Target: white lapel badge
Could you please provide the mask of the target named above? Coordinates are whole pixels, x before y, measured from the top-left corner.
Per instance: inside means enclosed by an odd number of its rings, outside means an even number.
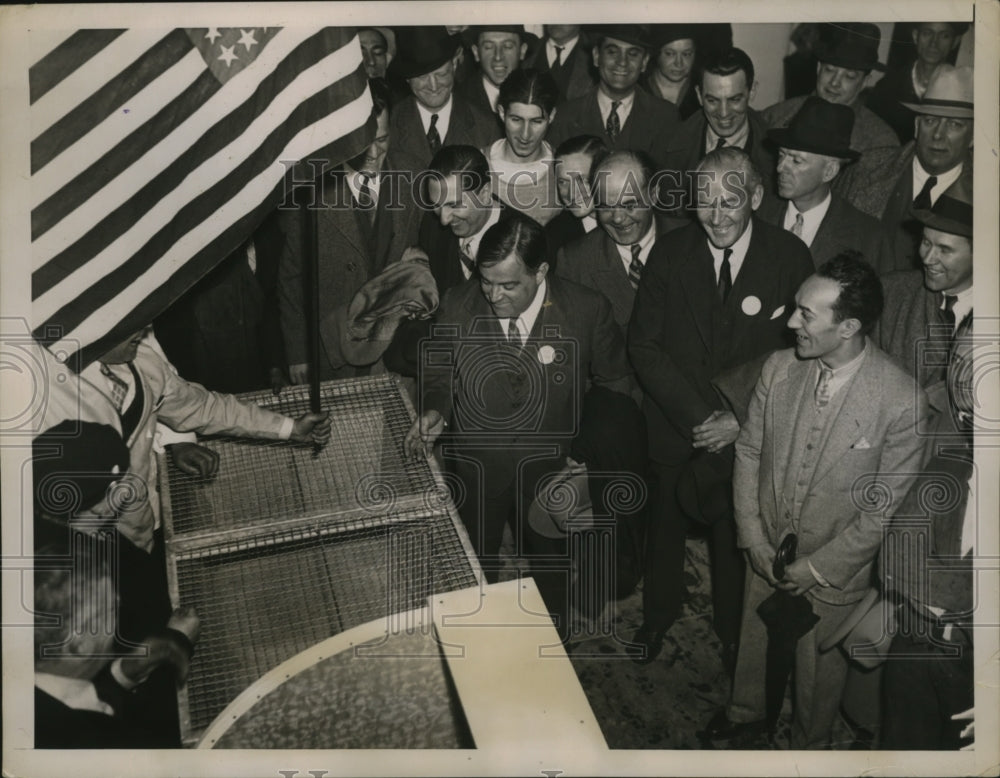
[[[553,347],[549,345],[543,345],[538,350],[538,359],[541,364],[546,365],[551,364],[555,358],[555,351]]]
[[[770,317],[771,320],[777,319],[783,314],[785,310],[785,306],[781,305],[774,311]]]
[[[861,450],[870,449],[871,445],[864,436],[856,442],[851,446],[851,450]]]
[[[744,313],[749,316],[753,316],[760,312],[762,307],[762,303],[760,299],[752,294],[742,299],[741,308]]]

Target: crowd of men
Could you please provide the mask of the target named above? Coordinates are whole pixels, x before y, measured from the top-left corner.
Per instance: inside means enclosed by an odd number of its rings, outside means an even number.
[[[705,736],[722,744],[774,726],[773,698],[786,692],[772,657],[783,643],[795,680],[792,747],[828,748],[838,710],[887,749],[965,747],[973,692],[972,571],[975,537],[971,391],[973,74],[951,65],[967,24],[914,24],[914,56],[878,81],[880,29],[871,23],[817,24],[810,53],[812,88],[758,112],[750,106],[758,87],[752,58],[734,45],[729,25],[548,25],[540,38],[518,26],[367,28],[358,33],[372,93],[374,141],[357,156],[324,172],[308,191],[327,206],[316,211],[317,257],[303,256],[304,211],[293,197],[216,271],[155,323],[155,335],[138,333],[81,374],[85,420],[116,442],[107,480],[71,510],[35,516],[65,544],[68,519],[91,516],[119,556],[120,639],[167,642],[156,667],[130,668],[128,657],[62,672],[51,658],[38,659],[36,730],[39,746],[68,744],[42,722],[75,712],[119,721],[133,703],[115,710],[94,691],[104,674],[128,689],[166,665],[181,673],[198,627],[194,614],[169,612],[155,494],[123,514],[109,504],[106,487],[127,471],[150,483],[154,427],[326,442],[330,425],[317,413],[292,420],[240,402],[223,392],[357,376],[390,370],[406,377],[419,414],[404,443],[410,456],[436,455],[464,484],[457,507],[488,582],[499,579],[505,535],[529,564],[557,628],[568,643],[581,619],[595,621],[642,580],[643,624],[635,635],[617,637],[637,663],[654,661],[685,600],[685,539],[694,531],[708,537],[714,626],[732,683],[730,703],[705,724]],[[186,439],[169,444],[179,466],[206,476],[219,466],[211,452]],[[930,511],[917,492],[943,480],[957,484],[953,502]],[[74,607],[65,580],[38,575],[54,609]],[[359,347],[357,326],[375,301],[384,325]],[[48,429],[81,410],[50,402]],[[858,631],[872,622],[897,625],[889,640]],[[425,304],[411,319],[385,301]],[[308,360],[310,338],[320,339],[319,363]],[[39,646],[66,639],[44,633]],[[61,473],[74,473],[67,451]],[[626,482],[630,500],[614,494]]]

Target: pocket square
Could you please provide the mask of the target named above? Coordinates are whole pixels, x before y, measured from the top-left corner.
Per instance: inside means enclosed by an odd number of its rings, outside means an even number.
[[[851,450],[859,450],[870,449],[871,445],[864,436],[856,442],[851,446]]]
[[[785,310],[785,306],[781,305],[774,311],[770,317],[771,320],[777,319],[783,314]]]

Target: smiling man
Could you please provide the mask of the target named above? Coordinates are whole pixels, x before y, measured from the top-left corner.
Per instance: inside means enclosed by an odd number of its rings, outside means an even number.
[[[613,322],[610,304],[599,294],[549,274],[543,228],[525,216],[511,210],[509,217],[489,229],[480,243],[475,277],[443,294],[433,338],[426,344],[418,389],[420,415],[407,436],[405,448],[412,455],[431,446],[447,428],[449,444],[443,458],[464,484],[465,496],[458,508],[488,580],[496,581],[500,564],[498,555],[505,525],[509,522],[519,553],[553,553],[526,520],[540,477],[561,470],[580,421],[587,381],[624,393],[630,389],[630,373],[620,332]],[[534,576],[551,612],[565,614],[566,569],[548,573],[537,569]]]
[[[711,525],[714,627],[723,645],[727,668],[732,668],[738,635],[742,585],[742,560],[736,549],[729,490],[733,445],[764,356],[788,344],[786,323],[797,287],[814,270],[807,246],[788,232],[754,217],[764,194],[759,172],[744,151],[729,146],[709,153],[693,173],[699,183],[697,221],[669,233],[654,244],[639,282],[628,333],[629,354],[643,392],[653,472],[656,479],[647,538],[647,559],[643,597],[644,623],[634,639],[644,650],[635,654],[638,661],[651,661],[659,653],[666,632],[679,614],[685,591],[683,573],[686,526],[691,519]]]
[[[687,182],[685,189],[691,199],[686,204],[693,207],[695,195],[690,176],[707,152],[725,147],[734,147],[747,152],[759,173],[764,192],[773,193],[774,156],[765,145],[766,127],[760,117],[750,106],[756,90],[754,65],[748,55],[739,48],[729,48],[707,56],[701,71],[700,79],[695,87],[701,109],[682,123],[669,144],[665,167],[675,172],[677,185]]]
[[[672,104],[656,98],[637,86],[650,57],[650,43],[647,30],[642,25],[615,25],[603,29],[590,55],[599,77],[598,85],[584,96],[571,100],[561,106],[550,131],[550,139],[554,146],[569,138],[581,135],[593,135],[601,138],[611,150],[641,151],[649,155],[658,166],[664,161],[667,145],[678,121],[677,108]]]
[[[475,28],[475,42],[471,47],[473,56],[479,67],[478,77],[467,79],[460,87],[465,99],[483,111],[496,113],[500,87],[513,72],[520,68],[527,52],[527,43],[524,37],[524,28],[520,25],[485,25]]]
[[[774,353],[764,364],[737,441],[733,484],[738,543],[748,556],[747,591],[740,634],[738,659],[730,703],[713,718],[705,731],[712,739],[727,740],[764,723],[768,631],[757,609],[776,589],[805,598],[819,620],[795,645],[795,700],[791,739],[792,749],[827,748],[848,672],[848,657],[838,649],[820,653],[819,646],[872,588],[873,565],[882,541],[884,526],[912,483],[920,463],[922,442],[915,429],[927,411],[922,390],[866,337],[882,312],[883,296],[877,273],[857,255],[847,251],[823,264],[796,292],[794,312],[787,324],[795,334],[795,347]],[[772,570],[777,548],[792,534],[797,537],[798,552],[778,581]]]
[[[456,71],[461,53],[460,38],[448,34],[444,27],[399,27],[398,31],[397,52],[389,68],[390,77],[406,80],[412,94],[395,105],[392,113],[390,131],[396,141],[396,148],[417,160],[422,170],[443,145],[466,144],[481,148],[499,137],[500,129],[495,116],[473,105],[464,96],[454,93]]]

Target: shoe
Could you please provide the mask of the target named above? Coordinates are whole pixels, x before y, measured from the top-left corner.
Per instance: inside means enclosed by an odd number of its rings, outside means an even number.
[[[756,735],[764,732],[766,728],[766,721],[762,719],[754,722],[733,722],[729,720],[725,708],[721,708],[713,716],[703,731],[699,735],[711,740],[727,740],[744,735]]]
[[[643,624],[636,632],[631,640],[634,645],[630,647],[628,652],[632,660],[639,664],[648,664],[655,660],[661,652],[665,635],[670,626],[655,629]]]

